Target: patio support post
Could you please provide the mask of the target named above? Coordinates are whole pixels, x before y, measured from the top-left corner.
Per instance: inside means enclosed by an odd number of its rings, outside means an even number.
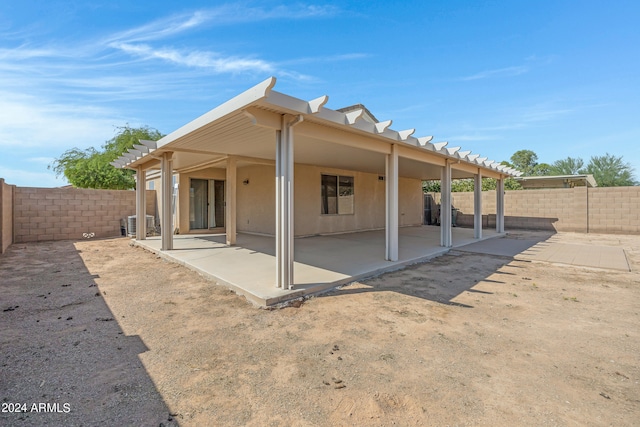
[[[233,157],[229,157],[227,160],[226,175],[225,217],[226,241],[227,246],[232,246],[236,244],[236,202],[237,180],[237,160]]]
[[[482,239],[482,174],[480,169],[478,169],[478,173],[474,177],[474,239]]]
[[[447,158],[445,161],[445,165],[442,169],[441,174],[441,206],[440,210],[441,246],[446,247],[452,247],[452,220],[451,185],[451,166],[450,162]]]
[[[146,228],[146,202],[145,179],[145,172],[141,166],[136,169],[136,240],[145,240],[147,231]]]
[[[386,168],[386,229],[386,237],[385,241],[386,245],[386,254],[385,259],[389,261],[398,261],[398,168],[398,150],[396,144],[391,144],[391,153],[386,155],[386,160],[385,164]]]
[[[161,188],[162,202],[161,237],[162,243],[161,250],[173,250],[173,235],[172,212],[173,184],[172,159],[172,152],[165,152],[161,158]]]
[[[291,116],[282,115],[281,129],[276,132],[276,265],[276,286],[283,289],[292,289],[294,282],[294,149],[293,126],[302,121],[302,115],[298,116],[291,120]]]
[[[504,198],[505,194],[504,187],[504,178],[502,177],[499,179],[497,179],[496,194],[496,231],[503,234],[505,230],[504,225]]]

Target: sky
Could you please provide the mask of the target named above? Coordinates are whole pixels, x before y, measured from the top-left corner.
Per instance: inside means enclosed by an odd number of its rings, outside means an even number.
[[[569,156],[587,160],[607,153],[620,156],[634,168],[636,180],[640,177],[640,2],[634,0],[446,1],[230,1],[89,1],[24,0],[0,2],[0,175],[9,185],[51,187],[67,184],[63,177],[57,177],[47,166],[70,148],[99,148],[123,126],[149,126],[167,134],[272,75],[278,78],[275,90],[306,100],[329,95],[328,108],[335,109],[362,102],[379,120],[393,119],[393,130],[416,128],[415,136],[430,136],[497,161],[508,160],[515,151],[526,149],[536,152],[539,162],[551,163]]]

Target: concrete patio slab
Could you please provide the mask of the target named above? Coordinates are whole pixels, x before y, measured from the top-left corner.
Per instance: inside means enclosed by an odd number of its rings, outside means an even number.
[[[501,238],[497,239],[485,240],[467,245],[457,248],[458,251],[477,253],[500,256],[513,257],[531,248],[540,243],[543,238],[539,239],[521,239]]]
[[[211,235],[174,235],[174,250],[160,252],[161,242],[160,237],[151,237],[135,243],[167,259],[179,263],[231,288],[258,306],[268,306],[303,296],[318,293],[360,279],[373,276],[446,253],[450,249],[439,246],[441,228],[433,226],[402,227],[399,231],[399,258],[397,262],[384,261],[385,243],[384,230],[378,230],[344,234],[316,236],[295,239],[294,289],[284,290],[276,287],[275,241],[273,237],[238,233],[236,246],[225,246],[225,234]],[[474,242],[473,229],[453,228],[454,248]],[[501,236],[493,230],[484,230],[485,239]]]
[[[542,234],[533,238],[524,239],[510,236],[502,238],[476,242],[456,249],[460,251],[478,253],[501,256],[505,256],[527,261],[534,261],[581,266],[585,267],[626,271],[631,271],[625,252],[621,247],[594,244],[582,244],[566,243],[556,235],[546,235]]]
[[[555,263],[582,266],[593,268],[627,271],[631,271],[625,252],[621,247],[598,245],[574,244],[555,242],[542,242],[519,254],[520,259]]]

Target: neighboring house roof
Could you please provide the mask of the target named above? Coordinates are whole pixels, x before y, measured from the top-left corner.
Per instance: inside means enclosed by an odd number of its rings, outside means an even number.
[[[362,118],[372,123],[379,123],[379,120],[362,104],[356,104],[354,105],[345,107],[335,110],[339,112],[347,113],[358,110],[363,110],[364,112]]]
[[[455,146],[449,149],[447,141],[432,143],[433,136],[413,137],[414,129],[396,131],[390,128],[391,120],[379,121],[362,105],[355,105],[341,110],[334,110],[324,107],[328,100],[328,95],[307,101],[272,90],[277,80],[271,77],[192,121],[157,141],[142,141],[112,163],[115,167],[153,169],[158,169],[160,155],[164,152],[173,152],[173,170],[179,172],[223,164],[228,156],[234,156],[241,162],[275,162],[275,132],[284,127],[284,121],[296,117],[299,121],[293,132],[295,141],[295,162],[334,168],[385,174],[385,155],[390,154],[394,145],[399,152],[399,166],[402,176],[424,179],[439,179],[444,164],[448,161],[452,168],[452,178],[472,177],[479,172],[486,177],[520,176],[521,172]]]
[[[547,176],[539,176],[517,177],[516,179],[525,189],[548,188],[572,188],[578,186],[597,187],[597,183],[591,174],[583,174],[581,175],[569,175]]]

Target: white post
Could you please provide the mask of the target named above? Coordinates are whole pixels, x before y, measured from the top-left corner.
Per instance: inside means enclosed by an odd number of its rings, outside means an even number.
[[[482,175],[480,169],[478,169],[478,173],[474,177],[474,239],[482,239]]]
[[[226,183],[225,187],[226,191],[225,204],[225,218],[226,240],[226,245],[231,246],[236,244],[236,206],[237,176],[237,162],[235,158],[230,157],[227,159],[226,176]]]
[[[497,179],[496,194],[496,231],[503,234],[505,230],[504,225],[504,194],[505,196],[504,187],[504,180],[502,177],[499,179]]]
[[[390,154],[386,155],[386,161],[385,165],[386,171],[386,225],[385,229],[386,233],[386,254],[385,259],[389,261],[397,261],[398,259],[398,184],[398,153],[396,145],[392,144]]]
[[[441,215],[440,221],[441,231],[441,246],[446,247],[452,247],[452,234],[451,189],[451,165],[447,159],[445,165],[442,169],[441,174],[441,209],[440,207]]]
[[[145,240],[147,231],[146,228],[146,199],[145,176],[145,172],[142,167],[138,167],[136,171],[136,240]]]
[[[294,282],[294,153],[293,148],[294,142],[293,127],[303,119],[301,115],[289,122],[290,116],[282,115],[281,130],[276,132],[276,265],[276,286],[285,289],[292,289]]]
[[[162,241],[161,250],[173,250],[172,198],[173,192],[172,180],[173,176],[172,167],[172,152],[168,152],[163,154],[161,160],[161,182],[162,204],[161,237]]]

